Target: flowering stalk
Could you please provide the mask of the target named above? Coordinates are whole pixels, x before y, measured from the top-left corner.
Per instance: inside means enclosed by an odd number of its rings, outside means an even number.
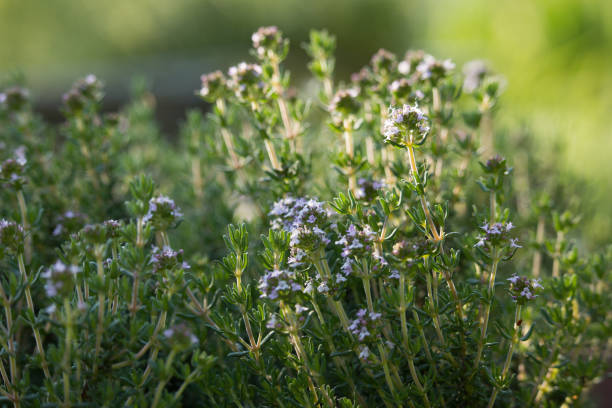
[[[104,279],[104,273],[102,259],[104,248],[102,245],[98,245],[95,250],[97,270],[97,274],[100,286],[98,293],[98,320],[96,328],[95,355],[94,353],[94,377],[97,373],[98,369],[97,359],[100,352],[102,337],[104,329],[105,294],[103,289]]]
[[[556,332],[554,336],[555,340],[550,350],[550,353],[546,361],[541,368],[532,390],[529,400],[529,406],[531,406],[535,403],[536,405],[540,403],[540,401],[544,394],[543,389],[543,385],[544,381],[556,358],[560,340],[560,337]]]
[[[169,379],[170,378],[165,378],[159,382],[155,390],[153,402],[151,406],[152,408],[156,408],[158,404],[162,394],[163,390]],[[164,367],[164,372],[168,375],[175,357],[177,353],[177,349],[173,348],[167,358]]]
[[[345,378],[348,383],[352,393],[356,395],[362,405],[366,406],[365,400],[357,390],[354,382],[352,378],[350,377],[349,372],[344,360],[338,356],[334,356],[332,360],[337,368],[344,374]],[[326,328],[324,328],[325,324],[325,320],[322,313],[320,307],[316,301],[314,294],[311,297],[311,302],[319,320],[319,325],[321,326],[323,335],[329,347],[332,354],[336,353],[336,348],[332,338],[329,334]]]
[[[73,319],[71,306],[68,298],[64,298],[64,307],[66,331],[64,351],[62,362],[62,369],[64,396],[63,408],[70,408],[71,404],[70,391],[70,374],[71,366],[70,362],[71,358],[71,351],[73,332]]]
[[[224,98],[218,98],[215,102],[219,113],[221,122],[220,131],[226,147],[230,156],[231,163],[234,170],[238,170],[241,166],[240,165],[240,161],[235,151],[232,135],[227,127],[226,122],[226,106]]]
[[[558,230],[555,245],[555,249],[552,270],[552,277],[557,279],[560,275],[560,268],[561,250],[561,246],[563,242],[564,238],[564,233],[562,230]]]
[[[477,348],[476,358],[474,364],[474,368],[477,369],[480,361],[487,332],[489,316],[494,293],[495,278],[496,276],[499,259],[495,249],[494,251],[493,249],[491,271],[489,278],[488,293],[488,300],[485,305],[480,321],[481,327],[480,335]]]
[[[295,126],[290,117],[287,103],[284,97],[284,91],[281,83],[280,62],[279,57],[271,58],[271,63],[273,70],[272,85],[277,95],[277,102],[284,128],[285,137],[289,142],[292,152],[295,152],[296,148],[297,126]]]
[[[13,331],[13,324],[12,309],[10,304],[10,300],[7,296],[1,284],[0,287],[0,296],[1,294],[6,317],[7,341],[10,375],[11,376],[10,383],[10,388],[12,391],[12,400],[15,408],[19,408],[20,404],[20,398],[17,392],[14,388],[18,381],[18,376],[16,355]],[[6,382],[6,374],[3,372],[3,377]]]
[[[431,215],[429,209],[425,193],[424,190],[422,194],[419,193],[419,199],[429,227],[433,241],[437,242],[441,241],[441,232],[439,233]],[[414,149],[412,144],[408,144],[407,147],[412,175],[416,184],[420,179],[416,163]]]
[[[437,308],[435,304],[434,305],[434,300],[432,292],[432,276],[426,271],[426,277],[427,291],[430,310],[431,315],[435,330],[439,340],[442,345],[445,345],[445,340],[441,328],[439,316]]]
[[[519,303],[517,303],[515,314],[514,326],[514,330],[512,338],[509,347],[504,365],[501,375],[501,382],[505,382],[513,355],[516,343],[518,343],[521,330],[521,311],[522,305]],[[497,386],[495,386],[488,403],[488,408],[492,408],[495,402],[495,400],[500,388]]]
[[[326,280],[331,280],[331,272],[326,258],[324,249],[320,248],[318,252],[313,257],[312,262],[320,275]],[[346,332],[352,337],[352,335],[349,329],[349,323],[347,315],[341,302],[332,298],[328,297],[328,301],[331,307],[335,312],[341,323]]]
[[[21,252],[18,255],[18,263],[19,269],[25,284],[25,288],[24,290],[26,297],[26,302],[29,309],[32,313],[34,317],[36,316],[30,288],[26,271],[24,260],[24,256]],[[41,364],[46,378],[50,380],[51,378],[40,333],[39,329],[36,326],[35,322],[33,322],[32,327],[38,352],[41,357]]]
[[[25,258],[28,264],[30,263],[32,255],[32,238],[30,233],[29,228],[27,217],[27,208],[23,192],[20,188],[17,192],[17,197],[21,215],[23,228],[26,234],[24,245],[24,250]]]
[[[318,396],[310,379],[311,378],[320,386],[322,382],[322,377],[319,373],[315,371],[309,363],[308,356],[304,348],[299,335],[299,331],[297,319],[292,310],[282,301],[280,301],[280,308],[283,314],[288,323],[288,331],[297,356],[301,360],[309,374],[309,385],[316,401],[318,400]],[[325,387],[320,387],[320,388],[329,407],[335,406]]]
[[[539,277],[540,273],[542,258],[542,254],[538,247],[534,253],[532,267],[532,274],[535,278]],[[536,232],[536,242],[539,246],[543,243],[545,234],[545,219],[543,215],[539,215],[538,222]]]
[[[354,146],[352,126],[349,120],[344,120],[344,130],[343,135],[345,143],[345,150],[348,157],[351,161],[354,159]],[[354,195],[357,187],[355,170],[352,165],[349,164],[346,169],[346,172],[348,176],[349,184],[349,189]]]

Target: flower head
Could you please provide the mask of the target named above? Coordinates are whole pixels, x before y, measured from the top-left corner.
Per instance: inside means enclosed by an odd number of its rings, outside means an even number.
[[[275,26],[269,26],[267,27],[260,27],[251,37],[252,43],[258,58],[263,59],[269,59],[281,57],[285,54],[285,48],[288,43],[288,40],[284,39],[280,30]]]
[[[429,80],[433,84],[435,84],[445,77],[455,68],[455,64],[450,59],[442,60],[438,60],[430,55],[424,55],[423,59],[416,67],[416,71],[421,80]]]
[[[76,81],[68,92],[63,95],[63,100],[68,112],[73,113],[77,113],[81,111],[88,105],[99,103],[103,97],[103,84],[94,74],[90,74],[85,77]]]
[[[406,52],[404,59],[398,64],[398,70],[402,75],[406,75],[415,73],[417,67],[423,60],[426,55],[424,51],[420,50],[410,50]]]
[[[198,339],[189,327],[184,323],[180,323],[174,325],[168,329],[164,330],[163,335],[173,348],[186,349],[199,343]]]
[[[369,178],[359,178],[357,182],[357,188],[355,192],[355,198],[362,200],[366,202],[370,202],[377,197],[379,191],[383,189],[385,185],[384,181],[380,181]]]
[[[0,248],[9,253],[17,254],[22,253],[26,235],[25,231],[21,225],[15,222],[4,219],[0,219]]]
[[[315,250],[322,245],[326,245],[329,241],[323,229],[327,223],[329,217],[329,213],[324,207],[324,203],[315,199],[287,197],[275,202],[269,214],[272,218],[272,228],[277,229],[283,229],[290,233],[290,244],[292,248],[300,249],[307,252]],[[303,258],[304,253],[298,253],[293,253],[293,255]]]
[[[481,227],[482,233],[478,236],[478,240],[474,247],[486,250],[495,247],[499,248],[500,247],[506,246],[512,250],[521,248],[516,238],[511,238],[510,233],[514,228],[513,222],[501,222],[490,224],[486,222]]]
[[[149,208],[147,213],[143,218],[143,222],[150,222],[157,230],[164,231],[176,225],[182,217],[182,214],[172,199],[164,196],[153,197],[149,202]]]
[[[488,74],[489,70],[485,62],[481,60],[474,60],[466,63],[463,68],[464,79],[463,88],[466,93],[471,93],[475,91],[479,88],[487,74]]]
[[[186,270],[190,269],[189,264],[183,260],[183,249],[176,251],[169,247],[166,246],[161,249],[157,247],[153,248],[150,262],[153,268],[153,273],[168,272],[179,270]]]
[[[357,312],[356,319],[352,321],[349,327],[350,332],[355,335],[359,343],[366,343],[374,341],[378,338],[378,327],[381,317],[381,313],[370,312],[365,309],[361,309]]]
[[[14,153],[16,153],[14,158],[10,158],[1,163],[0,164],[0,180],[4,185],[4,186],[18,191],[22,189],[27,182],[25,167],[27,162],[23,149],[19,149]]]
[[[533,300],[537,297],[536,292],[543,287],[538,279],[530,279],[524,276],[519,276],[515,274],[511,277],[507,279],[510,283],[510,292],[513,300],[519,304],[524,304],[529,301]]]
[[[0,94],[0,107],[6,107],[7,110],[12,111],[19,111],[23,109],[27,104],[29,100],[29,92],[27,89],[20,87],[16,86],[14,87],[10,87]]]
[[[392,72],[396,68],[397,62],[396,56],[392,53],[384,49],[379,49],[372,57],[370,63],[372,67],[372,71],[378,75],[387,75]]]
[[[384,123],[383,132],[385,138],[385,142],[399,146],[404,146],[416,143],[420,143],[427,135],[430,129],[427,116],[419,109],[417,105],[411,105],[405,104],[400,108],[390,108],[388,117]]]
[[[262,298],[267,298],[274,301],[288,301],[295,297],[295,293],[302,293],[304,289],[303,285],[299,282],[295,271],[287,269],[276,269],[271,271],[267,271],[265,275],[261,277],[259,284]]]
[[[347,89],[343,89],[336,92],[331,101],[329,107],[330,112],[335,116],[341,119],[347,118],[358,113],[361,107],[361,104],[358,99],[359,93],[360,93],[358,88],[351,88]]]
[[[413,87],[413,81],[405,78],[401,78],[392,82],[388,87],[389,90],[393,98],[394,103],[415,103],[420,100],[424,98],[423,92]]]
[[[64,296],[69,295],[73,288],[75,276],[81,271],[80,267],[73,265],[69,266],[58,260],[45,271],[40,276],[45,279],[45,291],[48,297],[54,297],[59,295]]]
[[[214,72],[207,74],[201,76],[201,80],[202,84],[199,94],[202,98],[209,102],[213,102],[217,100],[226,97],[228,90],[227,85],[227,81],[224,75],[221,71],[214,71]]]
[[[237,65],[229,68],[228,73],[230,80],[228,81],[228,85],[234,92],[237,98],[242,101],[260,100],[263,96],[264,83],[262,79],[263,70],[261,66],[257,64],[249,64],[245,62],[242,62]]]

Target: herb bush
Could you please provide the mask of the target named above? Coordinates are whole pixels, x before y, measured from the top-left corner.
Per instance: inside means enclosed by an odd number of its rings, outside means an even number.
[[[344,83],[333,80],[335,37],[315,31],[306,47],[313,79],[297,94],[283,65],[289,43],[274,26],[252,34],[254,61],[202,76],[201,97],[212,104],[211,113],[188,112],[177,144],[164,140],[153,121],[154,99],[144,86],[135,86],[133,101],[117,114],[101,114],[103,86],[94,75],[77,81],[63,99],[64,124],[50,126],[33,112],[25,89],[11,86],[0,95],[1,156],[0,251],[2,307],[0,374],[3,405],[17,407],[130,406],[349,407],[564,407],[588,405],[587,390],[605,374],[611,335],[610,251],[585,254],[579,217],[565,210],[570,192],[555,178],[556,161],[524,154],[528,135],[518,140],[497,129],[494,120],[504,82],[479,62],[467,64],[462,74],[450,60],[439,60],[422,52],[408,52],[402,60],[382,49],[374,55],[368,65]]]

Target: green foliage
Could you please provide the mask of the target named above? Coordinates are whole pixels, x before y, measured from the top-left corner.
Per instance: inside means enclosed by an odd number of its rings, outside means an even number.
[[[267,26],[253,35],[255,61],[203,76],[200,95],[214,106],[208,115],[189,111],[177,146],[164,141],[152,120],[153,98],[144,88],[136,89],[133,102],[114,115],[100,113],[104,85],[93,75],[77,81],[63,100],[64,124],[48,125],[31,111],[27,92],[11,87],[0,98],[1,265],[0,298],[5,313],[0,328],[0,399],[12,406],[124,406],[439,407],[586,406],[588,389],[605,374],[612,331],[610,316],[612,249],[589,254],[582,249],[582,218],[563,207],[570,192],[551,179],[556,163],[525,154],[528,137],[516,140],[495,129],[501,91],[499,78],[483,72],[459,74],[450,60],[439,60],[421,51],[411,51],[402,59],[383,49],[348,83],[333,78],[335,39],[325,32],[313,32],[306,48],[318,89],[295,94],[283,65],[290,43],[277,28]]]

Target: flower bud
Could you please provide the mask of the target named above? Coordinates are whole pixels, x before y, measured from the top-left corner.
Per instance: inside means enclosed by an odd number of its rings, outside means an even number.
[[[449,59],[441,61],[436,59],[430,55],[425,55],[422,61],[417,65],[416,70],[420,79],[423,80],[428,80],[434,85],[444,78],[455,68],[455,64]]]
[[[189,264],[183,260],[183,249],[176,251],[167,246],[162,249],[155,247],[153,248],[150,262],[153,268],[153,273],[170,272],[177,270],[186,270],[190,269]]]
[[[182,214],[179,209],[175,204],[173,200],[165,196],[153,197],[149,202],[149,208],[147,213],[143,218],[143,222],[150,222],[153,226],[155,228],[160,231],[165,231],[172,227],[176,226],[182,217]]]
[[[21,225],[15,222],[4,219],[0,219],[0,247],[8,253],[17,254],[22,254],[25,240],[25,231]]]
[[[287,40],[283,38],[282,33],[276,26],[270,26],[268,27],[262,27],[252,34],[252,43],[257,55],[261,59],[270,59],[284,56],[285,52],[285,48],[287,44]]]
[[[202,86],[198,94],[204,99],[209,102],[213,102],[219,99],[222,99],[226,97],[228,92],[227,85],[227,81],[224,75],[221,71],[217,71],[201,76]]]
[[[379,49],[372,57],[370,62],[372,67],[373,72],[377,75],[388,75],[395,69],[397,64],[397,60],[396,56],[392,53],[384,49]]]
[[[260,65],[254,64],[247,64],[246,62],[242,62],[237,65],[229,68],[228,73],[230,79],[228,82],[229,87],[233,90],[237,98],[243,101],[248,101],[263,99],[264,94],[263,90],[265,85],[262,79],[263,70]]]
[[[304,288],[302,284],[298,282],[298,278],[295,271],[286,269],[275,269],[277,270],[267,271],[265,275],[261,277],[259,285],[262,298],[267,298],[274,301],[283,301],[287,302],[295,299],[296,294],[303,292]]]
[[[15,112],[20,111],[28,104],[29,100],[29,91],[23,88],[15,86],[7,89],[2,93],[0,93],[0,107],[6,107],[7,110]]]
[[[339,90],[333,97],[329,106],[329,110],[333,115],[343,119],[347,118],[358,113],[361,107],[361,104],[358,99],[360,89],[354,88],[347,89]]]
[[[188,326],[184,323],[180,323],[174,325],[163,332],[163,336],[164,336],[171,347],[176,349],[183,350],[187,349],[198,344],[199,340]]]
[[[382,314],[374,312],[369,312],[365,309],[360,309],[357,313],[357,318],[351,322],[349,329],[352,334],[355,335],[359,343],[370,343],[376,341],[378,338],[378,327],[380,320]]]
[[[538,279],[530,279],[524,276],[519,276],[515,274],[513,276],[507,279],[510,283],[510,292],[513,299],[517,304],[523,305],[529,301],[533,300],[537,297],[536,293],[539,289],[543,289]]]
[[[418,142],[426,137],[430,129],[427,116],[419,109],[417,105],[412,106],[406,104],[401,108],[390,108],[389,114],[383,126],[383,134],[385,137],[385,142],[399,146],[407,146]]]
[[[58,260],[44,272],[40,276],[46,280],[45,285],[45,290],[48,297],[53,297],[58,296],[62,297],[69,296],[72,292],[75,277],[81,270],[78,266],[74,265],[69,266]]]

